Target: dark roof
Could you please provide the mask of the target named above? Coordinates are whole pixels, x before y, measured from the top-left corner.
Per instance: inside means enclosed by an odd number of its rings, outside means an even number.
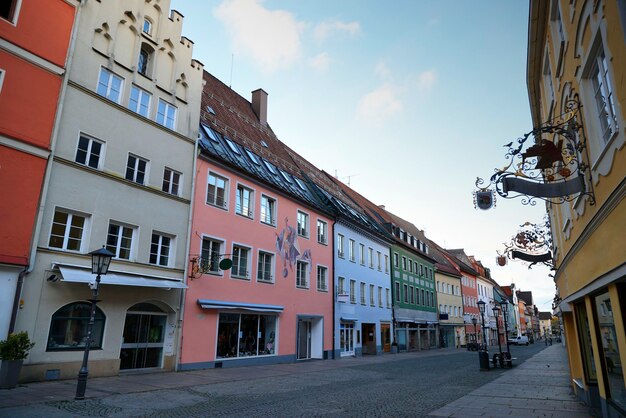
[[[446,252],[455,258],[455,262],[458,264],[460,269],[465,272],[474,276],[479,276],[479,273],[471,266],[471,262],[469,258],[465,253],[463,249],[446,249],[445,252]]]
[[[540,320],[551,320],[553,315],[552,314],[551,312],[539,312],[538,316]]]
[[[532,291],[518,291],[517,294],[518,299],[520,299],[524,301],[527,305],[533,305],[533,302]]]
[[[445,274],[450,275],[457,277],[462,277],[462,276],[443,253],[444,250],[437,244],[433,241],[429,240],[430,246],[429,255],[436,260],[436,269],[441,272]]]

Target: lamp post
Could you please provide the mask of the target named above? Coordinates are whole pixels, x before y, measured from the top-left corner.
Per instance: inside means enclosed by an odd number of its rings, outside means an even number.
[[[485,337],[485,323],[484,319],[485,307],[486,303],[482,300],[477,302],[481,314],[481,318],[483,335],[483,344],[479,353],[479,358],[480,370],[490,370],[489,363],[489,356],[487,348],[487,345]]]
[[[103,246],[102,248],[89,253],[92,258],[92,274],[96,274],[96,279],[94,285],[90,284],[93,293],[93,297],[91,301],[91,311],[87,329],[84,353],[81,368],[78,374],[78,379],[75,400],[81,400],[85,399],[85,393],[88,375],[88,362],[90,347],[92,340],[92,331],[95,320],[96,307],[101,275],[106,275],[112,258],[115,255],[109,251]]]
[[[504,363],[503,360],[503,356],[500,338],[499,329],[499,318],[500,308],[496,305],[495,305],[492,310],[496,319],[497,337],[499,352],[499,357],[501,366],[501,368]]]
[[[509,359],[511,358],[509,346],[508,335],[507,319],[508,313],[508,303],[506,302],[501,302],[501,304],[500,304],[504,320],[505,336],[506,345],[507,351],[507,358]]]

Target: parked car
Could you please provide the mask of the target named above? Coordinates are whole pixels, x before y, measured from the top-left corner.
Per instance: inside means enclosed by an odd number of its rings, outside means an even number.
[[[516,336],[518,337],[509,338],[508,340],[509,344],[520,345],[529,345],[529,340],[527,336]]]

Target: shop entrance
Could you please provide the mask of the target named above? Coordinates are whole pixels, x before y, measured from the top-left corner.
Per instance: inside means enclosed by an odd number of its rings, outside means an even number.
[[[127,312],[124,327],[120,356],[120,369],[124,370],[135,369],[158,368],[162,367],[162,363],[164,342],[167,314],[155,305],[147,303],[142,303],[132,306]]]

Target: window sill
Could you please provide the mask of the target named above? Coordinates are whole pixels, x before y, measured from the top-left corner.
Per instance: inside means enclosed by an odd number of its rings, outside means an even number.
[[[268,284],[273,285],[275,282],[271,280],[267,280],[257,279],[257,283]]]
[[[239,280],[250,281],[250,278],[246,277],[248,276],[243,276],[235,275],[231,274],[231,279],[235,279]]]
[[[307,286],[299,286],[297,284],[296,288],[298,289],[307,290],[310,288]]]
[[[239,212],[235,212],[235,214],[239,216],[250,220],[254,220],[253,216],[251,215],[249,216],[245,214]]]
[[[213,203],[207,202],[204,203],[208,206],[209,206],[226,211],[228,211],[228,204],[226,203],[225,205],[221,206]]]
[[[322,289],[318,288],[317,291],[320,292],[328,293],[328,289],[326,288]]]
[[[260,223],[267,226],[276,228],[276,224],[274,223],[264,222],[266,221],[261,220]]]
[[[327,242],[328,241],[322,241],[318,240],[318,242],[317,240],[318,244],[326,246],[328,245]]]

